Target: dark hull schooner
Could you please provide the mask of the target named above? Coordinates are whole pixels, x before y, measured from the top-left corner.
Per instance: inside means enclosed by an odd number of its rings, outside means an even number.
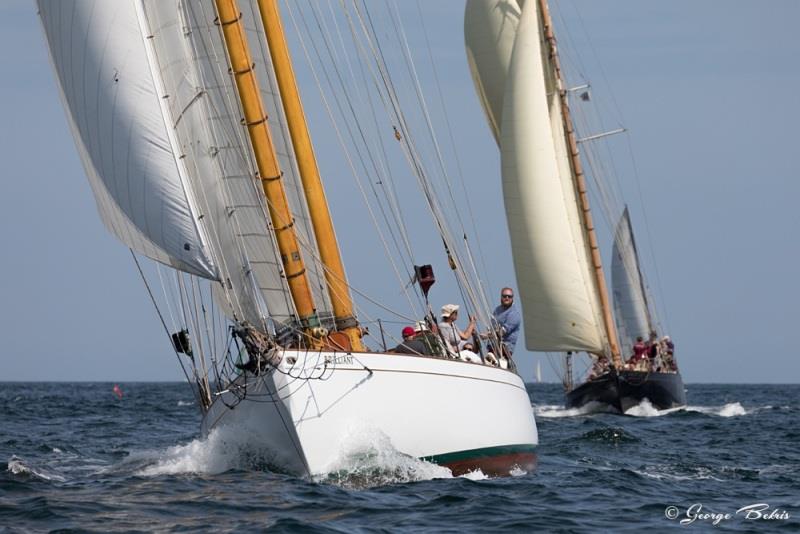
[[[607,405],[622,413],[646,399],[651,403],[654,408],[661,410],[679,407],[686,405],[686,397],[681,375],[677,373],[671,373],[624,370],[620,372],[613,370],[594,379],[589,380],[567,393],[565,404],[567,408],[579,408],[592,402]]]

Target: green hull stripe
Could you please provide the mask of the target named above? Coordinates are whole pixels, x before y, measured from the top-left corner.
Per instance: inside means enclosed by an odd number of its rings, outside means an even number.
[[[518,445],[513,445],[499,446],[475,449],[424,457],[421,459],[442,465],[465,460],[500,456],[523,453],[534,453],[536,449],[535,445],[527,444],[522,444]]]

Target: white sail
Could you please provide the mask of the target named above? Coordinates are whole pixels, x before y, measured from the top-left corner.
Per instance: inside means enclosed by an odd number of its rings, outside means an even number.
[[[526,345],[529,350],[544,351],[583,350],[601,354],[607,345],[599,300],[599,292],[595,284],[586,237],[582,228],[574,179],[568,159],[562,115],[553,68],[543,55],[541,26],[538,2],[525,2],[514,45],[505,90],[501,128],[501,155],[504,197],[515,268],[525,322]]]
[[[630,222],[627,206],[616,227],[613,249],[611,270],[613,299],[623,352],[629,355],[632,351],[632,345],[637,336],[647,339],[651,329],[647,302],[635,243]]]
[[[516,0],[468,0],[465,8],[464,27],[467,58],[474,84],[492,133],[499,144],[506,81],[521,11],[520,7],[523,3]]]
[[[86,166],[97,196],[104,220],[125,243],[152,258],[176,265],[169,254],[130,237],[133,232],[116,230],[128,220],[116,213],[126,207],[127,198],[118,199],[107,191],[126,192],[149,188],[147,179],[181,185],[182,197],[174,188],[154,190],[148,204],[183,201],[189,222],[197,221],[205,244],[212,252],[223,288],[215,288],[215,295],[231,316],[259,325],[267,317],[282,324],[296,316],[272,231],[246,128],[242,123],[236,87],[230,73],[213,0],[186,2],[175,0],[126,0],[112,3],[95,0],[67,0],[63,2],[39,2],[59,77],[77,105],[67,105],[72,122],[89,125],[89,132],[76,136],[82,154],[94,139],[109,137],[109,132],[94,132],[81,96],[82,84],[73,89],[73,62],[99,58],[84,76],[94,80],[109,71],[110,97],[145,86],[147,94],[132,93],[129,116],[111,116],[121,130],[136,129],[142,121],[158,122],[160,139],[150,132],[141,136],[143,144],[159,141],[165,161],[173,167],[142,176],[129,173],[119,176],[109,171],[92,174],[94,160],[110,159],[108,146],[98,146]],[[296,166],[255,0],[240,2],[249,42],[287,194],[318,313],[331,310],[323,274]],[[152,162],[143,158],[139,151],[126,158],[147,168]],[[152,224],[134,222],[156,245],[162,243],[147,233]],[[76,48],[62,58],[65,43]],[[124,180],[125,187],[110,188],[106,182],[116,186]],[[136,58],[135,71],[129,64],[131,56]],[[183,269],[202,275],[201,269]]]
[[[39,10],[50,53],[71,129],[103,220],[108,229],[129,247],[156,260],[185,271],[210,278],[217,278],[217,271],[197,222],[197,215],[181,168],[173,150],[173,143],[162,115],[161,97],[153,79],[135,5],[131,1],[110,2],[94,0],[38,0]]]

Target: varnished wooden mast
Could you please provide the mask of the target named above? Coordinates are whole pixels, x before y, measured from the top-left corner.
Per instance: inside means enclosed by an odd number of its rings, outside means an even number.
[[[309,133],[280,17],[277,0],[258,0],[259,9],[268,42],[268,46],[282,101],[306,199],[320,254],[325,270],[325,276],[335,318],[337,329],[347,334],[353,350],[362,351],[361,332],[353,312],[353,305],[331,217]]]
[[[539,0],[546,40],[549,47],[550,57],[554,67],[561,106],[573,171],[575,176],[575,183],[579,198],[585,232],[588,237],[595,277],[599,292],[604,324],[608,337],[613,364],[618,368],[622,367],[619,345],[603,270],[600,252],[591,214],[585,179],[579,154],[578,146],[567,100],[567,92],[564,88],[555,38],[547,0]]]
[[[267,124],[267,116],[262,102],[244,29],[239,8],[235,0],[215,0],[221,26],[249,134],[254,152],[258,172],[267,201],[270,216],[282,260],[284,271],[296,310],[305,328],[317,326],[318,322],[306,270],[300,253],[292,215],[290,211],[275,150]]]

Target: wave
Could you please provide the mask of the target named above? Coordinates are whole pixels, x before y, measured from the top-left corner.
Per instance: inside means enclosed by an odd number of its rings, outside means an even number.
[[[627,432],[622,428],[618,427],[609,427],[592,430],[583,434],[579,439],[593,442],[614,444],[631,443],[640,442],[638,438]]]
[[[625,411],[625,415],[636,417],[659,417],[682,410],[684,408],[679,407],[661,410],[654,407],[649,400],[645,398],[638,404]]]
[[[718,477],[713,469],[706,466],[684,466],[662,465],[655,465],[633,470],[631,471],[643,477],[659,480],[686,481],[695,480],[706,480],[723,481]]]
[[[722,406],[688,406],[682,409],[687,412],[694,412],[723,417],[731,417],[747,415],[763,410],[772,408],[771,406],[767,406],[753,409],[749,411],[744,408],[739,402],[735,402],[731,403],[728,403]]]
[[[149,450],[132,452],[115,470],[129,470],[138,476],[151,477],[182,474],[218,474],[232,470],[266,470],[283,473],[282,464],[273,453],[252,443],[247,433],[233,432],[225,427],[218,427],[211,432],[207,438],[199,438],[185,444],[176,445],[163,450]],[[376,429],[364,427],[350,429],[339,447],[338,455],[320,474],[313,477],[315,481],[356,489],[453,477],[449,469],[428,461],[407,455],[397,450],[386,435]],[[482,480],[490,478],[479,470],[462,475],[471,480]],[[511,475],[519,476],[526,474],[521,469]]]
[[[226,431],[225,426],[214,430],[205,438],[195,439],[188,443],[169,447],[165,450],[153,450],[135,451],[127,458],[121,467],[133,468],[135,475],[150,477],[165,475],[188,474],[218,474],[235,469],[254,469],[269,467],[271,455],[252,446],[246,435],[242,435]]]
[[[66,478],[55,473],[47,472],[40,468],[35,468],[30,466],[21,458],[15,455],[12,455],[7,464],[7,471],[14,475],[24,478],[35,478],[48,481],[61,482],[65,482]]]
[[[178,407],[182,407],[194,405],[194,402],[192,401],[186,401],[180,400],[176,403]]]
[[[439,478],[452,478],[452,473],[449,469],[430,462],[407,455],[397,450],[386,435],[378,429],[365,425],[357,425],[349,429],[339,448],[337,458],[333,460],[319,477],[315,477],[319,481],[331,483],[349,488],[358,489],[402,483],[414,482]],[[487,478],[482,472],[476,471],[463,476],[472,480],[482,480]]]

